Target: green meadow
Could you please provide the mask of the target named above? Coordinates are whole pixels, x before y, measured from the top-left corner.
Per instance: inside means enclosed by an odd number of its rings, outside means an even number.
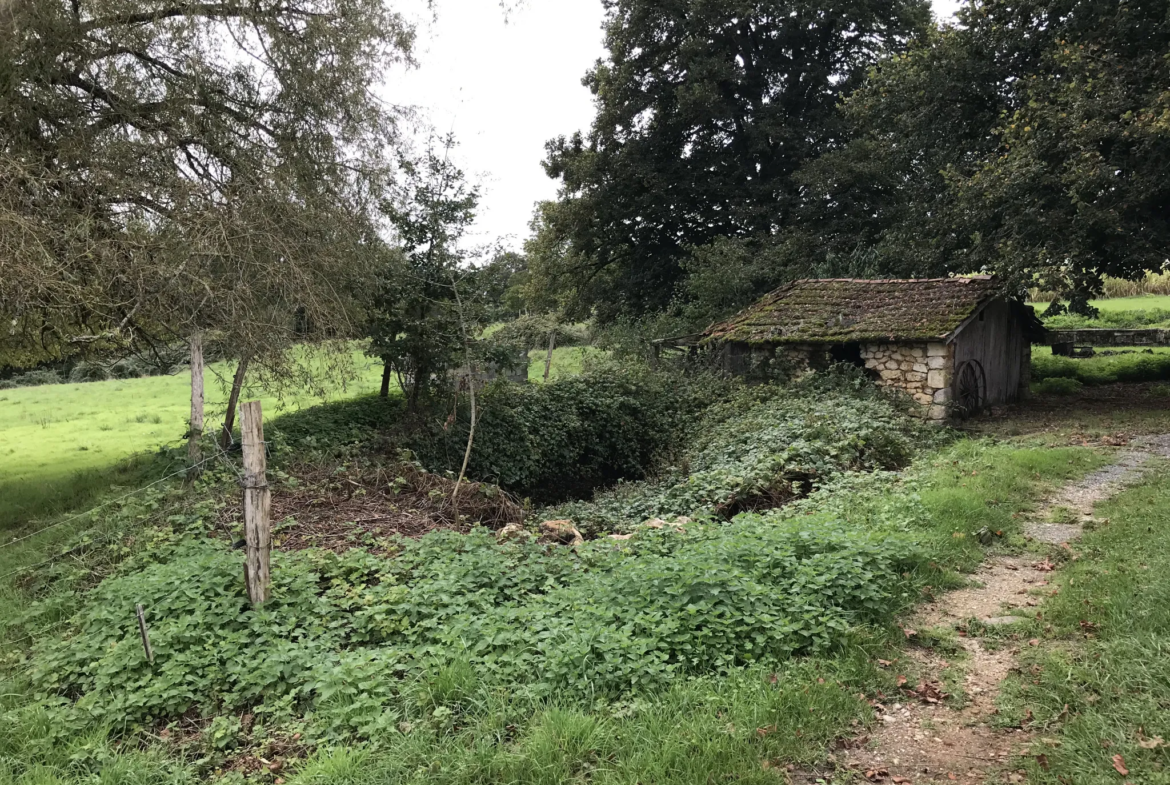
[[[108,489],[110,485],[131,481],[134,473],[128,457],[179,442],[186,432],[189,413],[190,373],[77,384],[71,383],[0,390],[0,529],[12,528],[29,517],[60,512],[84,503],[93,493]],[[222,422],[228,392],[218,377],[227,378],[233,367],[221,364],[210,366],[206,383],[207,431]],[[327,400],[376,392],[380,379],[380,364],[357,354],[358,378],[329,392]],[[323,399],[305,392],[280,399],[254,388],[245,393],[262,400],[266,414],[292,410],[319,402]]]
[[[73,384],[61,384],[0,390],[0,531],[17,527],[29,518],[75,509],[112,485],[133,485],[142,480],[131,457],[179,443],[186,431],[189,412],[189,372],[174,375]],[[377,393],[382,365],[356,351],[357,379],[329,390],[326,401]],[[221,379],[227,379],[234,367],[221,363],[208,368],[206,396],[208,432],[221,424],[228,392]],[[245,390],[247,398],[260,397],[267,417],[320,403],[323,398],[304,392],[279,399],[263,390]],[[586,358],[599,350],[588,347],[564,347],[555,350],[549,378],[579,373]],[[530,354],[529,379],[539,382],[543,377],[546,353],[538,349]]]

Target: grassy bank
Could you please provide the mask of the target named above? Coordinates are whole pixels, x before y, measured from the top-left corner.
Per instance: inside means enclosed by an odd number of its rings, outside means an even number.
[[[1028,654],[1022,678],[1013,678],[1003,700],[1005,723],[1022,724],[1038,736],[1031,755],[1022,762],[1029,770],[1028,783],[1053,784],[1072,782],[1085,785],[1126,782],[1154,785],[1170,783],[1170,646],[1170,478],[1164,469],[1151,472],[1148,481],[1115,497],[1095,511],[1098,523],[1073,549],[1078,556],[1054,575],[1055,594],[1040,609],[1045,623],[1042,646]],[[1129,773],[1124,777],[1116,763]]]
[[[30,517],[48,515],[85,504],[104,487],[131,480],[125,459],[180,440],[186,430],[189,413],[190,375],[186,372],[174,375],[74,384],[68,383],[0,390],[0,532],[18,525]],[[227,398],[225,387],[216,380],[229,374],[232,369],[218,364],[209,369],[206,400],[209,428],[221,421]],[[377,391],[381,370],[359,354],[354,356],[361,372],[357,380],[331,393],[336,398]],[[250,394],[259,394],[268,415],[317,403],[321,400],[306,393],[289,396],[282,400],[253,389]]]

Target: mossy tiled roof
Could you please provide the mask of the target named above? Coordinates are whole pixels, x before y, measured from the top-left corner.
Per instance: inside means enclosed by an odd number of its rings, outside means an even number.
[[[753,344],[791,343],[837,343],[859,341],[914,340],[941,340],[946,338],[985,302],[1003,294],[999,282],[990,275],[966,278],[891,280],[829,279],[800,280],[782,286],[727,321],[713,325],[704,335],[704,341],[743,342]]]

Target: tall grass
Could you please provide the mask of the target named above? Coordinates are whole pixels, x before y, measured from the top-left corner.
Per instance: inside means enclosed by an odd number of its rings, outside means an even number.
[[[1170,295],[1170,272],[1155,273],[1149,272],[1141,279],[1134,281],[1105,276],[1102,295],[1104,299],[1123,298],[1156,295]],[[1036,288],[1032,288],[1029,293],[1030,299],[1034,302],[1048,303],[1057,298],[1057,293]]]

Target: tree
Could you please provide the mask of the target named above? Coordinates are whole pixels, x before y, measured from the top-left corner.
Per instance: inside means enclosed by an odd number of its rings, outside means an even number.
[[[391,372],[397,375],[411,410],[416,410],[441,374],[457,362],[464,345],[464,323],[475,320],[463,310],[458,287],[467,286],[461,240],[474,219],[479,190],[467,184],[462,173],[449,159],[455,141],[449,136],[441,142],[441,152],[432,146],[421,161],[402,160],[401,168],[404,178],[403,191],[394,199],[384,201],[382,209],[396,233],[399,247],[386,253],[378,285],[370,301],[367,331],[372,341],[368,353],[384,361],[383,395],[387,394]]]
[[[495,255],[488,264],[475,269],[473,273],[473,283],[479,300],[483,302],[487,310],[487,318],[492,321],[515,318],[527,309],[524,292],[529,276],[527,259],[523,255],[510,250]]]
[[[279,369],[291,341],[350,334],[371,250],[369,207],[384,184],[383,150],[394,141],[396,113],[371,96],[384,63],[410,58],[411,28],[376,0],[229,0],[221,3],[106,0],[47,0],[7,4],[0,18],[0,311],[8,328],[0,337],[0,353],[26,357],[60,356],[88,349],[151,348],[209,333],[256,366]]]
[[[791,242],[807,247],[821,260],[857,247],[869,250],[883,274],[941,274],[985,270],[997,272],[1020,286],[1044,286],[1070,295],[1081,311],[1105,275],[1131,278],[1164,266],[1170,246],[1170,190],[1167,186],[1170,66],[1161,55],[1170,43],[1166,2],[1122,3],[1081,0],[991,0],[964,7],[959,25],[923,39],[905,55],[882,64],[844,106],[854,137],[846,148],[813,162],[799,175],[818,196],[809,202]]]
[[[584,80],[596,97],[598,111],[589,133],[550,141],[545,169],[562,183],[559,205],[545,212],[542,230],[553,236],[540,242],[550,249],[565,248],[570,252],[529,257],[533,265],[553,265],[545,275],[604,318],[661,307],[670,299],[683,273],[681,262],[690,250],[718,239],[770,236],[787,223],[801,196],[793,175],[803,164],[842,142],[843,123],[836,107],[840,96],[856,88],[872,63],[902,46],[930,22],[929,9],[922,0],[812,2],[808,0],[606,0],[608,56]]]

